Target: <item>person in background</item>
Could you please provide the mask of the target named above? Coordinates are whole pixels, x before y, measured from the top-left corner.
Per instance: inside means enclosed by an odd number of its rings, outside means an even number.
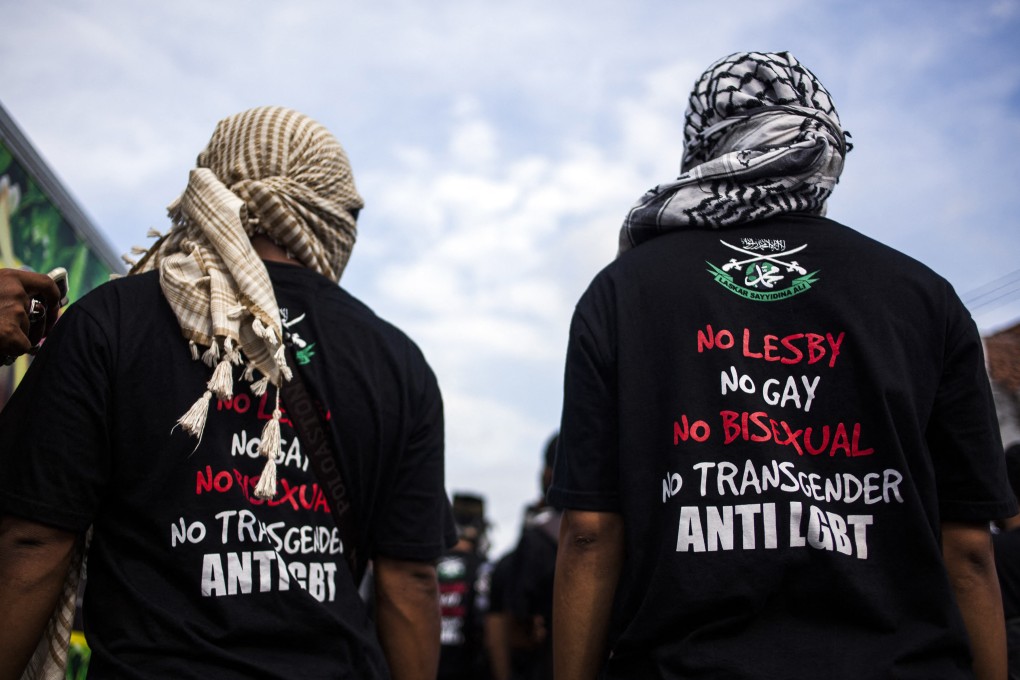
[[[513,676],[514,660],[514,649],[518,647],[513,639],[514,629],[509,611],[510,607],[507,594],[507,583],[512,572],[514,552],[510,550],[495,562],[490,577],[490,588],[489,607],[484,617],[484,638],[492,680],[511,680]]]
[[[456,493],[453,497],[453,511],[458,533],[458,543],[437,563],[442,621],[439,680],[484,680],[489,677],[489,663],[484,640],[484,620],[489,607],[491,564],[487,559],[488,541],[483,497],[474,494]]]
[[[1009,676],[1010,680],[1020,680],[1020,513],[995,522],[999,531],[992,536],[995,556],[995,563],[1001,591],[1006,625]],[[1005,449],[1006,469],[1009,483],[1015,494],[1020,495],[1020,443],[1013,443]]]
[[[2,678],[19,677],[58,599],[77,538],[92,526],[83,614],[90,651],[89,677],[148,678],[252,678],[339,677],[410,680],[434,679],[438,664],[440,621],[435,562],[455,538],[444,484],[443,413],[438,381],[413,341],[337,285],[351,252],[361,203],[345,151],[330,132],[306,115],[281,107],[258,107],[221,120],[170,212],[172,226],[125,277],[100,286],[68,308],[0,416],[0,670]],[[300,376],[322,422],[320,439],[297,436],[280,395],[285,383]],[[325,491],[301,438],[331,448],[343,480]],[[358,594],[357,554],[371,559],[376,608],[372,616]],[[345,539],[332,510],[352,529]]]
[[[1018,511],[1006,478],[999,432],[977,327],[949,283],[923,264],[823,216],[850,147],[828,90],[789,52],[740,52],[719,60],[699,77],[689,98],[680,176],[647,192],[630,211],[620,232],[618,258],[597,275],[574,309],[567,351],[560,442],[549,502],[565,509],[557,563],[553,630],[557,680],[691,678],[974,678],[1001,680],[1007,673],[1002,608],[988,523]]]
[[[509,647],[514,680],[546,680],[552,678],[552,608],[553,586],[561,512],[547,503],[547,494],[552,478],[558,437],[554,434],[546,443],[540,477],[541,497],[527,507],[520,537],[507,562],[504,590],[508,643]]]

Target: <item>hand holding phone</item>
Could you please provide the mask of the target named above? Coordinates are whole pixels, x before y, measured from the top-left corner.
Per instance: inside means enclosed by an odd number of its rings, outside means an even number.
[[[0,361],[6,365],[12,363],[17,356],[37,349],[57,318],[59,309],[67,303],[67,271],[62,268],[56,268],[48,276],[18,269],[0,269]]]

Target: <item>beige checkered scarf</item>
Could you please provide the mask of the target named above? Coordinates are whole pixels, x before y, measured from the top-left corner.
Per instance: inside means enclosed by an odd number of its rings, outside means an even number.
[[[221,120],[205,150],[200,154],[184,193],[167,208],[174,226],[130,269],[132,274],[158,269],[163,293],[176,315],[194,359],[200,358],[214,370],[203,395],[178,422],[190,434],[201,438],[211,397],[223,400],[233,397],[234,366],[248,364],[240,378],[251,382],[254,393],[262,395],[270,382],[277,387],[276,408],[263,433],[260,450],[267,459],[256,493],[262,497],[273,497],[276,485],[275,460],[279,454],[279,385],[291,377],[286,363],[279,310],[267,270],[248,239],[255,234],[265,234],[305,266],[337,282],[348,260],[356,235],[356,215],[364,203],[356,190],[346,153],[331,133],[318,123],[295,111],[278,107],[260,107]],[[255,370],[263,377],[254,381]]]

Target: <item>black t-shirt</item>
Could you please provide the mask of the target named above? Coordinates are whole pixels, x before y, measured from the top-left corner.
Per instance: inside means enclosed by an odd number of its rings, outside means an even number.
[[[542,631],[538,645],[534,648],[518,654],[518,677],[530,680],[551,680],[553,673],[552,654],[553,650],[552,627],[553,590],[561,512],[551,507],[539,507],[527,517],[514,553],[513,569],[509,575],[507,585],[507,596],[511,615],[520,625],[534,634],[535,626],[540,626]]]
[[[610,678],[960,678],[970,676],[968,640],[941,560],[940,525],[943,520],[980,521],[1011,515],[1017,506],[1005,480],[1001,443],[976,327],[948,283],[920,263],[834,222],[816,217],[792,216],[721,230],[694,230],[663,235],[623,255],[598,275],[575,308],[566,363],[564,411],[550,502],[559,507],[622,513],[625,528],[626,556],[611,625]]]
[[[484,680],[488,675],[488,663],[484,641],[484,619],[489,606],[490,578],[492,567],[481,555],[473,551],[452,550],[437,562],[437,570],[441,612],[441,651],[438,678],[442,680]]]
[[[261,399],[238,380],[230,402],[212,402],[201,443],[185,434],[174,423],[201,394],[211,369],[191,359],[173,314],[161,294],[156,273],[106,283],[67,309],[0,418],[0,511],[78,532],[95,523],[84,606],[86,637],[92,649],[90,677],[145,678],[385,678],[389,675],[366,608],[357,594],[326,499],[285,415],[281,422],[282,454],[278,462],[278,494],[270,501],[256,499],[253,492],[264,464],[257,451],[262,430],[273,409],[274,387]],[[438,559],[453,535],[443,484],[443,423],[441,399],[436,380],[416,345],[336,285],[308,269],[267,262],[298,365],[310,391],[323,407],[368,553],[409,560]]]

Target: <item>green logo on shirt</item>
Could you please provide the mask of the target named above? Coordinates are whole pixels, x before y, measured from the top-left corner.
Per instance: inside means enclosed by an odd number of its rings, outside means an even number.
[[[785,240],[764,238],[760,239],[743,238],[739,246],[723,241],[719,242],[742,256],[732,258],[720,268],[710,262],[708,271],[721,286],[738,295],[752,301],[772,301],[786,299],[809,290],[818,280],[816,271],[810,273],[790,256],[807,249],[807,244],[787,250]]]

